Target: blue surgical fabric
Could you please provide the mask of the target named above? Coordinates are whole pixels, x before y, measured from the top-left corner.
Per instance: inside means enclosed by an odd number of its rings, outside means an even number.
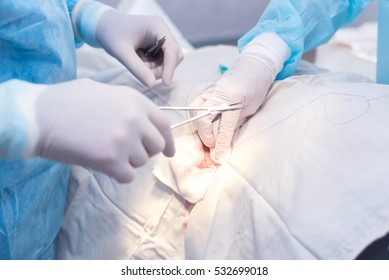
[[[278,74],[277,79],[283,79],[293,74],[301,59],[303,52],[311,50],[317,46],[328,41],[340,27],[344,26],[352,22],[372,0],[307,0],[303,1],[299,0],[272,0],[267,7],[256,25],[238,41],[238,47],[241,49],[253,39],[257,35],[264,32],[274,32],[280,36],[287,44],[291,51],[291,57],[285,62],[283,70]]]
[[[73,32],[70,15],[77,1],[73,0],[0,0],[0,59],[1,63],[0,74],[0,120],[12,120],[13,126],[18,128],[12,137],[8,137],[6,133],[0,133],[0,146],[7,146],[7,141],[17,140],[14,145],[9,145],[9,154],[2,154],[0,161],[0,259],[55,259],[55,246],[56,238],[63,220],[64,210],[69,173],[69,166],[39,158],[27,160],[16,159],[24,142],[26,128],[18,113],[19,109],[13,99],[12,90],[2,91],[9,80],[21,80],[39,84],[51,84],[76,79],[76,60],[75,56],[76,42]],[[14,91],[19,89],[15,86]]]

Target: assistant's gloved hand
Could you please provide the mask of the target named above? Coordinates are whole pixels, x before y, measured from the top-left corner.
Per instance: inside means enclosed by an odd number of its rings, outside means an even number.
[[[176,66],[183,60],[183,53],[181,48],[166,24],[162,19],[156,16],[132,15],[121,13],[100,3],[92,1],[80,1],[73,10],[72,20],[76,35],[89,44],[93,46],[101,47],[111,55],[117,59],[139,80],[148,87],[153,87],[158,79],[162,78],[163,84],[170,85]],[[159,40],[165,37],[166,41],[157,55],[152,57],[145,57],[143,50],[154,45]]]
[[[214,121],[215,116],[211,115],[200,119],[195,122],[195,126],[202,141],[205,145],[211,148],[211,156],[214,161],[219,162],[225,153],[230,149],[233,136],[235,129],[243,124],[246,119],[257,111],[264,99],[278,72],[282,69],[284,61],[289,57],[289,49],[285,42],[274,33],[265,33],[258,36],[244,48],[240,56],[234,65],[220,78],[211,86],[191,103],[191,106],[202,106],[206,107],[210,106],[225,105],[239,102],[243,105],[243,109],[223,112],[218,120]]]
[[[120,182],[130,182],[134,177],[134,168],[141,166],[152,156],[162,151],[166,156],[173,156],[175,151],[169,119],[151,101],[134,89],[122,86],[115,86],[103,84],[85,79],[45,87],[47,88],[36,99],[36,118],[38,126],[38,134],[37,143],[28,156],[34,155],[61,162],[86,166],[105,173],[111,176]]]
[[[129,15],[120,13],[113,10],[109,10],[103,14],[97,25],[96,34],[97,42],[110,54],[119,60],[132,74],[144,84],[149,87],[154,87],[156,79],[162,78],[163,84],[170,85],[176,67],[183,60],[183,53],[178,43],[163,20],[156,16]],[[145,57],[142,50],[154,45],[156,41],[164,37],[167,39],[161,49],[163,51],[152,57]]]

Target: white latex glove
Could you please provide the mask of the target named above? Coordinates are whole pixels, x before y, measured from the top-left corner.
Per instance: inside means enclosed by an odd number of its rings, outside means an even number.
[[[283,40],[273,33],[263,33],[255,38],[246,46],[235,64],[226,72],[210,87],[191,103],[191,106],[202,106],[206,107],[211,106],[225,105],[240,102],[244,108],[237,110],[224,112],[215,122],[215,116],[211,115],[200,119],[194,124],[203,143],[211,149],[211,158],[218,163],[231,147],[233,137],[235,129],[242,125],[247,118],[256,112],[263,102],[266,95],[276,76],[281,70],[290,53],[289,48]]]
[[[37,145],[30,151],[34,155],[65,163],[82,165],[106,173],[120,182],[128,182],[134,179],[134,168],[142,166],[152,156],[162,151],[166,156],[173,156],[175,151],[169,119],[148,99],[137,91],[129,87],[108,85],[95,82],[91,80],[83,79],[50,86],[47,86],[45,91],[40,94],[36,101],[36,118],[38,126],[38,134]]]
[[[111,55],[117,59],[139,80],[148,87],[153,87],[158,79],[162,78],[163,84],[170,85],[176,67],[183,60],[183,53],[181,48],[166,24],[162,19],[156,16],[151,16],[131,15],[120,13],[114,10],[110,9],[103,14],[97,24],[96,33],[96,42]],[[155,44],[157,40],[165,37],[166,40],[159,53],[152,57],[145,57],[143,50]]]

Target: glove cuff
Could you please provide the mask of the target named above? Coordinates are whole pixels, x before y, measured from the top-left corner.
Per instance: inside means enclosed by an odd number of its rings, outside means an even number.
[[[13,160],[26,158],[34,156],[34,152],[37,145],[39,133],[39,128],[36,118],[35,107],[36,101],[41,92],[45,90],[46,86],[42,85],[34,85],[27,82],[16,80],[11,80],[0,85],[0,115],[2,116],[0,122],[0,156],[5,159]]]
[[[75,37],[81,40],[94,47],[100,47],[96,39],[96,33],[97,25],[102,15],[108,10],[113,10],[113,8],[109,6],[95,1],[87,0],[80,0],[74,8],[72,12],[72,23]]]
[[[247,57],[264,62],[269,68],[273,72],[274,78],[282,70],[284,62],[290,57],[291,53],[290,49],[286,43],[275,33],[261,33],[253,39],[250,43],[246,45],[241,54],[243,57]]]

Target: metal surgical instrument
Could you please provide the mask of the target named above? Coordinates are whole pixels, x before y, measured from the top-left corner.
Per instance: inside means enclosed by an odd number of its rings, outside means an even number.
[[[195,116],[171,126],[171,129],[178,127],[209,115],[214,115],[219,114],[226,111],[230,111],[237,110],[242,108],[241,102],[237,102],[239,103],[234,103],[226,105],[215,106],[207,107],[185,107],[175,106],[159,107],[159,109],[164,110],[173,110],[194,111],[206,111],[202,113],[195,115]]]
[[[166,41],[166,37],[165,36],[159,40],[152,46],[145,50],[144,55],[147,57],[151,57],[157,54],[160,50],[162,46],[165,42]]]

